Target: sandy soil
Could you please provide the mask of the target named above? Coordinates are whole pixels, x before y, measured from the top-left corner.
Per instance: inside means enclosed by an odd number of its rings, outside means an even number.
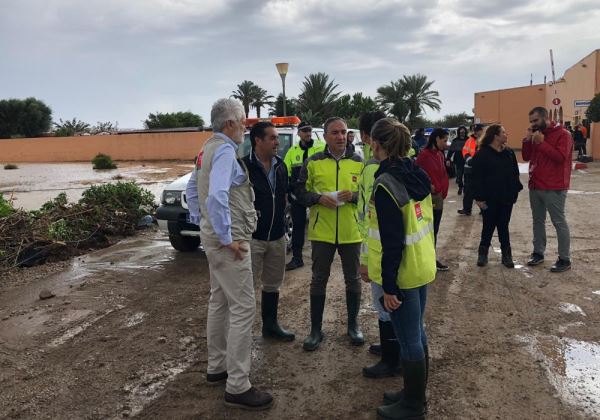
[[[273,392],[277,403],[267,412],[249,413],[223,407],[223,387],[208,387],[204,381],[207,357],[205,331],[207,297],[209,289],[207,263],[201,251],[189,254],[175,252],[160,232],[150,230],[111,247],[67,262],[0,274],[0,418],[41,418],[84,419],[136,417],[149,419],[374,418],[384,390],[401,387],[401,377],[375,381],[361,377],[361,368],[377,360],[363,347],[351,347],[345,333],[345,307],[341,267],[336,259],[330,280],[324,326],[326,340],[316,352],[306,354],[300,345],[308,330],[308,292],[310,264],[287,275],[282,292],[280,322],[297,333],[297,341],[283,344],[262,340],[257,317],[253,347],[252,383]],[[547,260],[541,267],[522,267],[531,249],[531,231],[527,192],[523,191],[513,214],[511,229],[514,256],[520,265],[514,271],[500,266],[498,252],[492,252],[487,268],[474,266],[481,224],[479,216],[457,216],[458,200],[454,184],[448,199],[440,233],[439,255],[452,269],[439,275],[430,288],[427,322],[432,358],[429,388],[429,417],[439,419],[565,419],[600,418],[600,265],[598,261],[600,220],[597,215],[600,193],[600,164],[574,173],[567,207],[572,236],[573,270],[557,275],[547,271],[556,256],[556,235],[549,225]],[[368,342],[377,341],[376,316],[370,306],[369,287],[364,284],[361,322]],[[45,287],[57,296],[41,301],[38,294]],[[304,257],[310,262],[308,247]]]

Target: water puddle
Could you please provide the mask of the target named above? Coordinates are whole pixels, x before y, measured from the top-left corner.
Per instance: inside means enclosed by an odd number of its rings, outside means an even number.
[[[99,185],[121,181],[135,181],[153,194],[158,204],[163,188],[172,181],[190,170],[192,166],[175,162],[169,167],[167,163],[119,162],[119,169],[111,170],[93,170],[91,163],[25,163],[19,164],[19,169],[12,171],[4,171],[0,180],[0,192],[4,193],[5,197],[14,199],[14,206],[28,210],[37,210],[45,202],[54,198],[60,193],[64,191],[69,201],[73,202],[80,199],[83,191],[93,185]]]
[[[559,308],[563,313],[570,314],[578,314],[583,316],[587,316],[586,315],[582,309],[577,305],[570,303],[562,302],[559,304]]]
[[[584,411],[587,415],[597,418],[600,414],[600,344],[592,342],[580,341],[569,338],[560,338],[553,336],[527,336],[518,338],[528,344],[528,350],[536,359],[541,361],[547,377],[561,399],[567,403],[577,407]]]
[[[137,374],[139,379],[134,382],[124,386],[124,390],[130,394],[127,397],[127,403],[123,406],[124,414],[126,411],[128,417],[133,417],[142,412],[145,406],[154,400],[159,397],[168,384],[174,380],[178,375],[184,372],[197,362],[198,358],[197,345],[192,344],[185,347],[183,359],[178,361],[170,360],[163,363],[155,370],[151,372],[142,371]]]
[[[66,331],[63,335],[55,339],[50,343],[49,342],[49,347],[57,347],[65,343],[76,336],[80,334],[86,330],[91,326],[101,319],[108,315],[114,311],[114,309],[110,309],[94,318]]]
[[[559,332],[564,334],[568,329],[585,325],[583,322],[579,321],[577,322],[569,323],[562,325],[559,326],[558,329]]]
[[[521,264],[515,264],[515,269],[520,270],[522,273],[526,278],[533,278],[533,275],[529,269],[529,268]]]
[[[137,312],[131,316],[126,319],[125,326],[126,328],[130,328],[134,326],[142,323],[144,319],[148,314],[144,312]]]
[[[568,190],[569,195],[570,194],[579,195],[596,195],[600,194],[600,192],[586,191],[572,190]]]

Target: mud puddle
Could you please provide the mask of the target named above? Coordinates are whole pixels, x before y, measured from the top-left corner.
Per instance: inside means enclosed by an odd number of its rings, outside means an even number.
[[[600,414],[600,343],[581,341],[570,338],[559,338],[555,336],[526,336],[517,338],[527,344],[528,351],[541,363],[550,382],[556,390],[558,395],[563,401],[580,409],[587,415],[597,418]]]
[[[154,162],[150,163],[136,162],[118,162],[119,168],[111,170],[93,170],[91,163],[26,163],[20,164],[17,170],[3,171],[0,183],[0,191],[6,198],[14,200],[14,206],[28,210],[36,210],[45,202],[56,197],[60,192],[65,192],[69,201],[76,201],[80,198],[83,191],[91,186],[122,181],[134,181],[153,193],[158,204],[163,189],[166,185],[192,169],[193,165],[181,162]]]

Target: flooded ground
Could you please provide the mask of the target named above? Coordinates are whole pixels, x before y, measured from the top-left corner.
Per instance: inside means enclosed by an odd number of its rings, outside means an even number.
[[[275,343],[260,337],[260,305],[255,322],[251,379],[254,385],[273,392],[276,404],[267,412],[245,413],[223,406],[223,387],[206,386],[206,315],[209,280],[207,262],[202,252],[182,253],[175,251],[161,232],[150,229],[115,245],[70,261],[2,274],[0,287],[0,418],[54,418],[229,419],[374,419],[384,391],[401,388],[402,378],[373,380],[362,377],[361,368],[378,360],[363,347],[350,346],[346,333],[344,289],[340,261],[336,258],[329,283],[324,323],[325,340],[316,352],[303,352],[302,341],[309,330],[310,246],[304,248],[304,268],[287,273],[281,292],[279,319],[283,326],[297,333],[295,343]],[[500,252],[491,252],[488,266],[480,268],[475,265],[482,219],[455,214],[462,202],[452,182],[438,238],[438,256],[451,267],[429,287],[426,319],[431,357],[431,370],[428,383],[429,419],[600,419],[600,224],[598,195],[570,193],[566,204],[571,233],[573,269],[557,275],[548,271],[557,254],[556,235],[548,219],[546,262],[530,268],[525,263],[531,250],[531,217],[526,190],[522,192],[515,207],[510,228],[516,267],[511,271],[500,264]],[[368,344],[378,341],[376,316],[370,305],[370,287],[364,283],[360,320]],[[600,165],[592,165],[585,171],[574,171],[571,189],[583,192],[600,191]],[[41,289],[51,290],[56,296],[45,301],[39,298]]]
[[[0,192],[8,199],[12,198],[15,206],[29,210],[36,210],[45,202],[55,197],[60,193],[64,191],[70,201],[76,201],[80,198],[83,191],[90,186],[121,181],[134,181],[155,194],[157,204],[164,186],[192,170],[193,164],[189,163],[166,161],[168,162],[117,162],[119,168],[111,170],[94,170],[91,163],[20,163],[17,170],[0,170]]]

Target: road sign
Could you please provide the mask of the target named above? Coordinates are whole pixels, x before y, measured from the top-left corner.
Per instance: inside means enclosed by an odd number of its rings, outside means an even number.
[[[590,100],[575,100],[574,102],[574,106],[577,107],[589,107],[591,102]]]
[[[552,101],[553,105],[554,105],[558,106],[561,102],[559,98],[554,98]]]

